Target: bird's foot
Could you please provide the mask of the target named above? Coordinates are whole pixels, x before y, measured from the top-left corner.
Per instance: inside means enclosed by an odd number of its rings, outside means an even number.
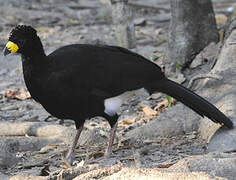
[[[83,126],[82,126],[78,129],[77,130],[77,131],[71,146],[66,156],[64,154],[63,158],[64,156],[64,163],[67,167],[71,167],[73,164],[75,158],[74,155],[75,147],[79,138],[81,132],[83,128]]]
[[[74,157],[74,152],[73,154],[70,150],[65,157],[64,155],[63,157],[63,161],[60,163],[66,166],[66,168],[71,168],[75,158]]]
[[[73,154],[70,150],[66,156],[65,160],[71,165],[73,164],[75,157],[74,156],[74,152]]]
[[[111,157],[112,153],[112,148],[110,147],[108,147],[104,155],[104,157],[108,158]]]

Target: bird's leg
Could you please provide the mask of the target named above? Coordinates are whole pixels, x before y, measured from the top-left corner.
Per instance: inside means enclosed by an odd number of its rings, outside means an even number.
[[[77,131],[71,146],[66,156],[66,160],[69,165],[73,165],[72,164],[74,160],[74,154],[75,148],[77,144],[79,138],[83,128],[83,126],[82,126],[78,129],[77,130]]]
[[[105,155],[105,156],[109,157],[111,153],[112,149],[113,142],[116,134],[117,124],[118,126],[118,120],[111,129],[110,134],[108,145]]]

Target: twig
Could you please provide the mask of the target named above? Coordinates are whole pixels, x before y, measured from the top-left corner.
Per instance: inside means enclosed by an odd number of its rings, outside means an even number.
[[[59,180],[61,179],[66,180],[70,180],[81,174],[86,173],[90,171],[99,168],[96,166],[84,166],[82,167],[78,167],[62,170],[55,171],[51,173],[50,174],[47,178],[47,180]]]
[[[195,81],[201,79],[209,78],[213,79],[220,80],[223,78],[217,75],[213,74],[208,73],[210,74],[202,74],[194,76],[190,81],[187,87],[189,90],[191,88],[194,82]]]
[[[230,42],[227,44],[232,45],[236,44],[236,42]]]
[[[161,10],[166,12],[170,12],[170,9],[164,8],[163,7],[151,6],[142,4],[138,4],[131,2],[127,3],[132,7],[139,8],[151,9],[159,11]]]
[[[59,180],[61,179],[66,180],[70,180],[78,176],[78,179],[95,179],[93,178],[99,179],[105,176],[109,176],[121,170],[123,166],[121,165],[123,164],[119,163],[115,165],[110,167],[106,167],[100,168],[98,170],[98,165],[90,167],[92,166],[75,167],[77,168],[62,170],[53,172],[53,173],[48,176],[47,180]]]

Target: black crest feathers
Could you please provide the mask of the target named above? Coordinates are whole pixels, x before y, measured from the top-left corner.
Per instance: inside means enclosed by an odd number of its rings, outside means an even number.
[[[23,25],[18,25],[10,32],[9,39],[10,40],[12,40],[26,38],[31,38],[37,36],[37,31],[33,28],[31,26]]]

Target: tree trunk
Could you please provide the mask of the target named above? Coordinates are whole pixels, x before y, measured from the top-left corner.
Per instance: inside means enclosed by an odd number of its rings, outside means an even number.
[[[126,48],[131,49],[136,47],[135,32],[134,25],[132,21],[132,12],[128,4],[128,0],[111,0],[112,8],[112,15],[115,31],[117,42],[118,45]]]
[[[209,0],[192,0],[194,1],[186,0],[171,0],[171,19],[169,31],[168,44],[168,58],[167,63],[171,65],[171,70],[176,69],[176,67],[180,67],[182,69],[188,66],[191,62],[197,53],[198,53],[211,42],[218,42],[218,33],[216,25],[215,17],[211,1]]]

